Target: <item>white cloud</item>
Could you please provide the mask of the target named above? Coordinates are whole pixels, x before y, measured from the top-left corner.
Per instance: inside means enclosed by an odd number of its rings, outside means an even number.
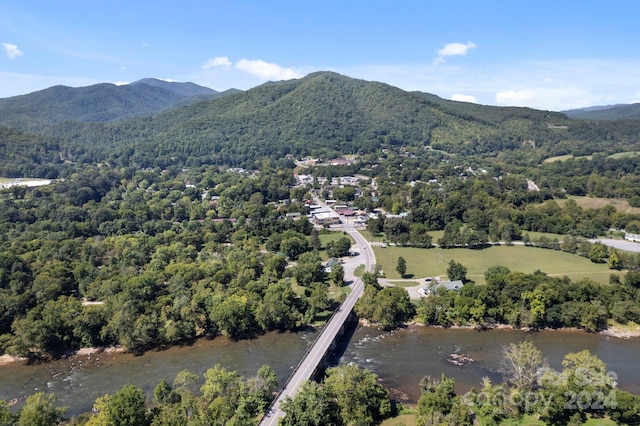
[[[298,78],[302,77],[302,75],[296,71],[290,68],[285,68],[273,63],[269,63],[261,60],[254,60],[242,59],[236,64],[236,68],[256,76],[264,80],[284,80]]]
[[[543,87],[527,88],[515,90],[510,90],[498,92],[495,97],[495,103],[504,106],[516,106],[529,107],[547,110],[560,110],[580,108],[593,105],[614,103],[614,99],[609,96],[603,96],[597,95],[583,88],[567,86],[568,87]]]
[[[502,105],[517,106],[522,106],[530,104],[532,100],[534,100],[538,94],[534,90],[530,89],[521,89],[519,90],[512,90],[502,91],[497,93],[495,98],[497,103]]]
[[[4,47],[6,57],[10,59],[14,59],[19,57],[23,55],[23,52],[19,50],[17,46],[13,44],[9,43],[2,43],[3,49]]]
[[[204,69],[221,68],[225,69],[229,69],[232,65],[231,61],[229,61],[228,57],[217,57],[215,58],[210,59],[201,67]]]
[[[129,82],[122,82],[118,81],[114,83],[117,86],[124,86],[130,84]]]
[[[476,97],[471,95],[457,94],[455,94],[451,96],[451,100],[455,101],[472,103],[476,103],[478,102]]]
[[[624,60],[576,59],[541,61],[474,63],[464,67],[455,67],[448,64],[366,64],[347,67],[324,66],[319,70],[332,70],[351,77],[372,81],[384,82],[407,91],[417,91],[435,94],[443,98],[450,99],[456,94],[474,96],[481,105],[514,105],[556,111],[608,104],[640,102],[640,93],[638,87],[638,70],[640,66],[640,59],[629,58]]]
[[[451,56],[465,56],[469,50],[478,47],[472,42],[465,43],[451,43],[445,44],[443,48],[438,51],[438,58],[436,58],[435,63],[438,64],[444,62],[446,57]]]

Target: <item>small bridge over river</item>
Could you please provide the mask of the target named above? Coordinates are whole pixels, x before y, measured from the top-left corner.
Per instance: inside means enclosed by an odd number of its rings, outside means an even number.
[[[322,331],[289,378],[284,387],[270,406],[267,413],[260,423],[260,426],[276,426],[280,418],[284,417],[285,413],[280,409],[280,405],[287,397],[294,398],[302,384],[306,381],[312,379],[323,366],[330,350],[342,333],[349,319],[353,315],[352,311],[355,304],[362,294],[364,289],[364,282],[358,278],[352,284],[350,293],[340,307],[332,316]],[[364,260],[366,271],[373,271],[375,264],[375,257],[367,241],[353,228],[346,227],[342,228],[353,237],[360,253],[358,258]],[[345,279],[348,273],[345,267]]]

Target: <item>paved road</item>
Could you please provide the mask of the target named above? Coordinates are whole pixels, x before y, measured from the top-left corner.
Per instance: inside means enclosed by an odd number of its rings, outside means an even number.
[[[348,318],[356,302],[363,293],[364,287],[362,280],[352,275],[355,267],[345,268],[345,281],[350,282],[351,292],[342,304],[340,308],[330,319],[313,345],[292,375],[270,408],[267,414],[260,423],[261,426],[276,426],[280,418],[284,416],[284,412],[280,410],[280,405],[287,397],[294,398],[302,384],[311,377],[329,349],[343,325]],[[360,253],[348,263],[352,266],[356,264],[364,264],[367,271],[373,272],[375,267],[375,257],[371,248],[365,238],[350,226],[342,226],[342,230],[348,233],[356,242],[353,251]]]
[[[612,239],[602,238],[600,239],[590,239],[589,241],[593,243],[600,242],[605,245],[613,247],[625,251],[633,252],[637,253],[640,252],[640,244],[632,241],[624,240]]]

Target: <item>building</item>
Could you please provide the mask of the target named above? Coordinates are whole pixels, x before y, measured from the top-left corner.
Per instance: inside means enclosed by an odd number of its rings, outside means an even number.
[[[317,212],[312,213],[312,219],[315,224],[320,225],[326,225],[335,224],[340,222],[340,216],[336,213],[332,211],[323,211],[315,213]]]
[[[640,234],[636,234],[628,233],[625,232],[625,237],[624,235],[625,240],[636,242],[640,242]]]
[[[333,258],[331,258],[324,266],[324,271],[327,273],[331,273],[332,268],[335,266],[340,264],[340,263],[337,259]]]
[[[420,296],[424,297],[434,293],[437,289],[442,288],[449,290],[457,291],[462,288],[464,284],[461,280],[451,281],[445,281],[429,280],[427,285],[419,288],[417,291]]]

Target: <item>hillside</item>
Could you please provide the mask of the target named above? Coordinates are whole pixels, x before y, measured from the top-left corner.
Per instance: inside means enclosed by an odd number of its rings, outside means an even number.
[[[453,106],[461,103],[443,104],[429,100],[424,94],[410,93],[385,84],[360,80],[328,72],[309,74],[301,79],[265,84],[244,92],[176,109],[151,117],[112,124],[74,125],[65,124],[56,127],[51,134],[73,138],[77,144],[107,147],[112,158],[119,149],[138,154],[133,156],[140,165],[152,160],[163,164],[171,158],[190,157],[196,162],[241,164],[265,157],[282,158],[288,154],[328,157],[342,154],[375,152],[382,148],[405,146],[430,146],[453,153],[494,155],[499,151],[522,148],[524,141],[536,140],[541,145],[557,142],[562,137],[548,128],[548,122],[564,124],[567,120],[563,114],[528,109],[473,106],[476,112],[456,110]],[[490,113],[483,113],[483,108],[490,108]]]
[[[587,108],[563,111],[568,117],[578,119],[601,120],[620,120],[625,119],[640,120],[640,103],[636,103],[632,104],[623,104],[591,107]]]
[[[191,83],[181,83],[169,82],[153,79],[144,79],[128,85],[117,86],[113,84],[104,83],[85,87],[74,88],[63,86],[56,86],[29,94],[0,99],[0,124],[23,131],[38,131],[45,127],[66,121],[97,122],[115,121],[152,114],[189,103],[217,97],[225,94]]]
[[[114,103],[114,109],[121,105],[117,97],[100,98],[81,92],[52,88],[44,92],[66,94],[69,98],[50,96],[55,101],[23,107],[20,116],[26,122],[39,124],[39,133],[47,138],[63,141],[61,156],[65,161],[88,163],[108,162],[113,165],[143,167],[210,164],[252,166],[266,158],[281,159],[288,155],[327,158],[348,154],[378,153],[381,149],[406,147],[423,148],[427,146],[455,155],[476,155],[494,157],[501,153],[526,150],[527,154],[511,156],[526,162],[562,154],[588,155],[594,152],[611,153],[636,149],[640,127],[638,122],[598,122],[569,119],[561,113],[524,108],[487,106],[444,100],[436,96],[417,92],[407,92],[386,84],[355,79],[330,72],[318,72],[299,79],[264,84],[249,90],[170,109],[156,115],[112,122],[79,122],[79,114],[86,121],[90,115],[82,105],[97,105],[99,99],[108,99]],[[92,86],[95,91],[127,89],[125,99],[134,98],[138,105],[145,104],[151,94],[167,93],[166,89],[141,82],[128,87]],[[51,122],[54,115],[57,125],[43,126],[43,115]],[[132,95],[134,90],[143,90],[140,96]],[[178,94],[172,92],[171,97],[175,100]]]

